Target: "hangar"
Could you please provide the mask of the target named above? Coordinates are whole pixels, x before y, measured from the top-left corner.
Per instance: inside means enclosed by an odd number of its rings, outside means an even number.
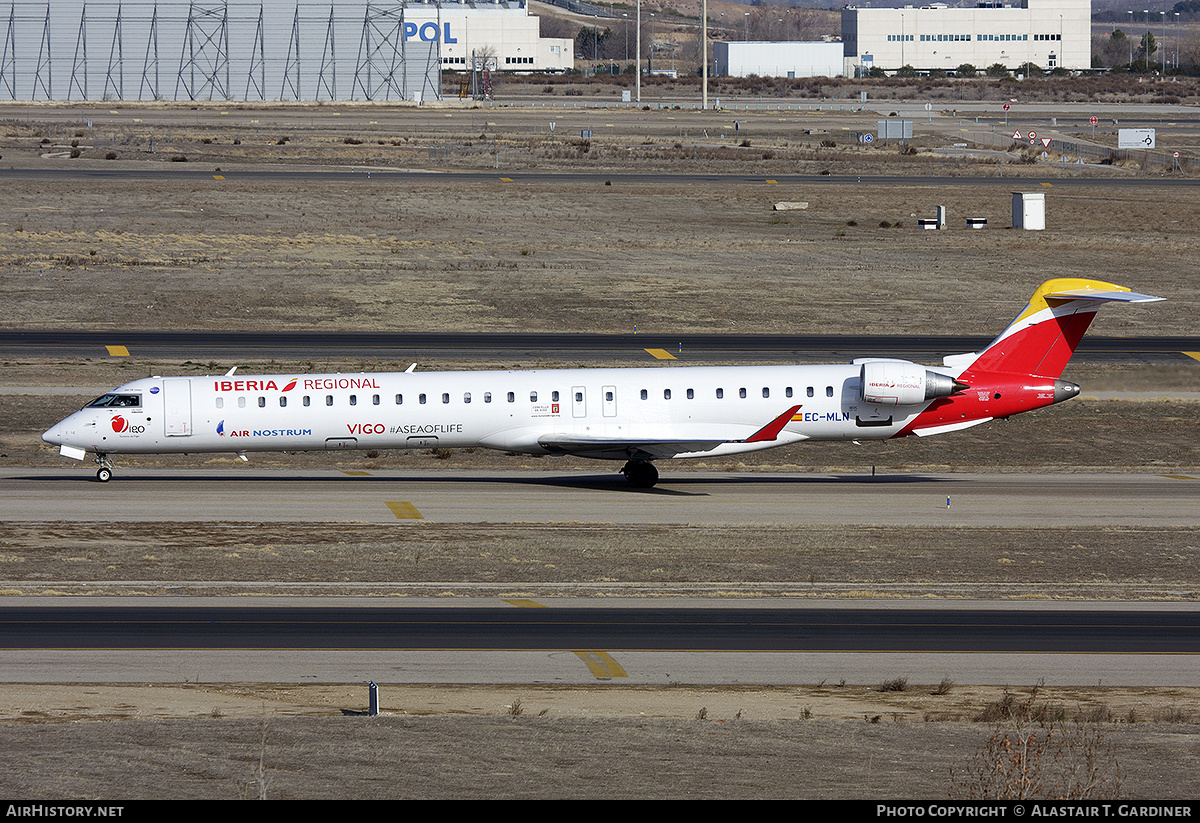
[[[331,0],[309,3],[296,0],[159,2],[155,0],[13,0],[0,13],[0,100],[440,100],[442,70],[542,71],[561,72],[573,66],[573,40],[540,37],[538,17],[530,15],[524,0],[493,2],[371,2],[367,0]]]
[[[980,0],[973,8],[951,7],[943,3],[897,8],[845,8],[842,12],[842,36],[848,73],[862,74],[876,67],[891,73],[906,65],[923,72],[933,70],[953,71],[965,63],[980,69],[999,63],[1012,71],[1029,62],[1043,69],[1083,70],[1091,67],[1091,0],[1023,0],[1013,3]]]
[[[714,74],[720,76],[746,77],[753,75],[764,77],[834,77],[843,75],[843,44],[837,41],[823,42],[803,42],[797,41],[775,42],[714,42]]]

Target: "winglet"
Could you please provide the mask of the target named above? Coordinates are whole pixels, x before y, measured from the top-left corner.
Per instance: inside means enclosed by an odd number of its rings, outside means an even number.
[[[792,419],[795,414],[802,406],[796,404],[745,440],[736,442],[745,442],[749,443],[775,440],[780,432]]]

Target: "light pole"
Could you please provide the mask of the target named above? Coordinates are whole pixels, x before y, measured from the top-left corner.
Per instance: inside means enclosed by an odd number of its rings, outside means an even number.
[[[650,14],[652,27],[652,34],[648,58],[648,73],[652,75],[653,73],[653,56],[656,44],[655,29],[655,13],[651,12]]]
[[[598,15],[594,15],[593,46],[594,44],[593,72],[593,76],[597,73],[598,59]]]
[[[702,101],[702,107],[706,112],[708,108],[708,70],[707,29],[707,0],[702,0],[702,28],[701,45],[703,64],[703,71],[702,84],[703,88]]]
[[[1128,11],[1130,21],[1129,26],[1129,47],[1130,51],[1129,68],[1131,74],[1133,70],[1132,32],[1133,28],[1132,26],[1133,18],[1133,10]]]
[[[744,42],[748,42],[748,20],[750,13],[748,12],[744,12]]]
[[[628,13],[623,13],[625,33],[625,60],[626,66],[628,63]]]
[[[1145,9],[1143,12],[1145,21],[1147,26],[1147,31],[1144,40],[1145,60],[1144,60],[1147,72],[1149,71],[1151,55],[1150,46],[1150,38],[1152,35],[1150,34],[1149,13],[1149,9]]]
[[[636,45],[637,65],[635,74],[636,78],[636,102],[640,104],[641,100],[641,78],[642,74],[641,65],[641,0],[637,0],[636,7]]]
[[[1167,50],[1166,31],[1166,11],[1161,12],[1162,18],[1162,72],[1165,78],[1166,74],[1166,54]]]

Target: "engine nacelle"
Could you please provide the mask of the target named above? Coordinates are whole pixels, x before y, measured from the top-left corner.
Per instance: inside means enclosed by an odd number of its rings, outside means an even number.
[[[946,375],[933,372],[918,364],[902,361],[873,361],[862,364],[860,378],[862,403],[892,406],[917,405],[938,397],[948,396],[967,386]]]

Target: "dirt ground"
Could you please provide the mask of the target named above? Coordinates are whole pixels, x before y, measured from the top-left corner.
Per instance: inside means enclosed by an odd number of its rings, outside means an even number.
[[[1093,331],[1109,335],[1195,334],[1200,197],[1161,185],[1135,167],[1058,168],[1021,157],[946,159],[931,150],[963,139],[956,118],[922,134],[920,152],[862,151],[846,135],[873,127],[875,112],[745,113],[690,115],[677,111],[393,110],[370,107],[294,111],[122,107],[110,123],[105,108],[0,112],[0,163],[18,168],[124,170],[121,178],[6,176],[0,206],[0,306],[8,328],[114,328],[482,330],[995,333],[1017,314],[1036,285],[1051,276],[1101,276],[1170,301],[1102,313]],[[937,797],[968,792],[950,770],[984,751],[994,727],[978,718],[1003,690],[851,692],[826,684],[785,690],[417,688],[385,694],[389,718],[340,718],[366,698],[342,687],[256,685],[0,687],[0,740],[11,760],[0,776],[0,795],[21,797],[234,797],[253,794],[251,762],[264,755],[270,797]],[[819,583],[836,579],[868,592],[890,582],[949,581],[984,596],[1049,581],[1073,598],[1196,592],[1196,530],[997,531],[986,540],[944,529],[937,541],[962,551],[932,552],[914,535],[826,530],[800,536],[773,530],[548,530],[547,541],[525,541],[499,527],[343,528],[294,547],[266,524],[249,529],[185,523],[172,533],[131,523],[119,549],[104,524],[12,524],[0,538],[0,575],[18,592],[81,577],[106,581],[174,577],[201,590],[212,579],[374,580],[528,580],[533,568],[549,580],[641,579],[660,567],[688,581],[732,575]],[[1097,390],[1161,392],[1172,399],[1088,399],[950,436],[856,451],[850,444],[783,449],[693,466],[710,470],[1133,470],[1186,475],[1200,467],[1194,428],[1197,362],[1082,366],[1065,376]],[[1084,690],[1043,697],[1117,746],[1105,766],[1128,796],[1195,796],[1197,695],[1189,690]],[[153,363],[135,358],[80,361],[13,357],[0,364],[0,386],[105,386],[148,373],[203,373],[252,364]],[[5,466],[62,465],[35,435],[89,398],[0,393],[0,460]],[[1007,231],[1011,188],[929,181],[929,177],[995,176],[1052,175],[1145,180],[1141,188],[1047,186],[1048,232]],[[265,457],[255,465],[316,465],[340,468],[587,466],[463,451],[442,462],[426,453]],[[595,178],[507,182],[505,171],[730,173],[753,181],[670,182]],[[767,183],[772,174],[901,174],[910,184],[827,186]],[[261,166],[358,168],[351,180],[238,176]],[[399,182],[366,176],[364,167],[430,167],[440,177]],[[733,567],[704,547],[737,541],[756,562]],[[599,564],[564,566],[555,546],[586,546]],[[950,209],[951,231],[916,231],[938,204]],[[488,169],[495,179],[454,181],[448,171]],[[139,178],[139,170],[204,171],[202,175]],[[966,231],[965,216],[988,216],[993,229]],[[196,458],[161,458],[142,465],[197,465]],[[807,202],[805,210],[773,211],[778,201]]]
[[[365,711],[366,687],[235,685],[162,687],[4,687],[0,706],[20,702],[21,712],[4,711],[0,740],[5,752],[20,753],[20,766],[0,772],[0,793],[7,797],[227,799],[257,795],[262,779],[269,798],[804,798],[965,798],[979,785],[971,770],[997,760],[988,740],[1008,729],[989,720],[1007,700],[1052,719],[1027,727],[1052,745],[1033,771],[1050,796],[1071,770],[1087,763],[1109,797],[1193,798],[1197,753],[1195,690],[1056,690],[907,686],[904,691],[823,686],[768,689],[473,687],[380,687],[381,717],[343,716]]]

